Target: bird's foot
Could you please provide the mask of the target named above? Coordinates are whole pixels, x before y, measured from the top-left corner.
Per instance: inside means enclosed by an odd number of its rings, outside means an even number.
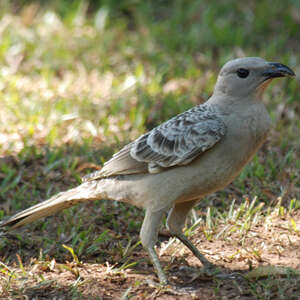
[[[197,279],[203,280],[205,281],[215,279],[226,280],[231,279],[235,279],[242,276],[239,273],[235,272],[230,273],[226,273],[219,268],[212,264],[209,267],[205,266],[205,267],[198,270],[193,274],[191,279],[189,280],[189,284]]]

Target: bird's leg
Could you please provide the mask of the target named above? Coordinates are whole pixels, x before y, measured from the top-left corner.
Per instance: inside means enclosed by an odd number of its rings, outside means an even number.
[[[180,240],[183,244],[189,248],[192,252],[200,261],[203,265],[206,270],[212,269],[216,267],[210,262],[206,259],[206,258],[194,245],[183,233],[174,233],[173,235]]]
[[[193,201],[177,203],[170,211],[168,215],[167,222],[167,226],[173,236],[177,238],[192,251],[192,252],[200,261],[203,265],[205,269],[213,269],[216,267],[206,259],[204,255],[199,252],[199,251],[187,237],[183,234],[182,230],[185,224],[186,217],[191,209],[197,202],[199,200],[193,200]]]
[[[156,271],[160,281],[161,285],[166,285],[168,282],[167,278],[162,268],[157,254],[154,248],[157,241],[158,231],[159,227],[164,211],[153,212],[146,208],[146,212],[142,227],[140,232],[140,236],[142,244],[149,254],[150,259]]]

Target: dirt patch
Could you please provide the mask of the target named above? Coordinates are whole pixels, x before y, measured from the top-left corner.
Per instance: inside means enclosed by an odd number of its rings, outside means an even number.
[[[16,263],[1,266],[2,274],[0,279],[2,299],[63,299],[190,299],[300,299],[300,276],[295,273],[300,270],[300,244],[299,231],[291,230],[291,218],[300,229],[300,211],[293,215],[284,218],[274,217],[266,218],[248,230],[244,237],[239,231],[233,229],[235,225],[226,224],[218,227],[218,232],[224,234],[218,236],[216,231],[214,235],[219,239],[206,240],[200,228],[193,236],[192,240],[202,252],[226,274],[232,274],[231,278],[224,279],[202,276],[200,262],[183,246],[177,240],[173,242],[163,241],[158,248],[163,265],[168,274],[170,281],[170,285],[166,287],[160,287],[151,265],[147,259],[145,251],[141,248],[137,248],[132,255],[139,263],[133,267],[122,269],[108,263],[104,264],[64,262],[59,264],[53,259],[42,261],[33,258],[30,263],[24,263],[24,270]],[[260,272],[253,276],[247,277],[251,270],[259,269],[263,266],[272,266],[271,270],[266,273]]]

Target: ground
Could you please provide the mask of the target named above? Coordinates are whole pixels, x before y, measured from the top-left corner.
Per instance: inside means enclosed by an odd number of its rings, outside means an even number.
[[[36,250],[27,248],[21,256],[28,256],[27,263],[23,262],[18,254],[19,261],[8,266],[2,264],[2,272],[6,275],[1,279],[2,294],[4,298],[22,299],[26,296],[37,299],[67,299],[74,298],[84,299],[212,299],[300,299],[300,275],[299,232],[292,230],[293,226],[300,226],[300,211],[281,217],[275,212],[266,218],[257,214],[257,220],[251,223],[245,236],[235,229],[240,228],[242,218],[218,226],[217,231],[213,233],[213,238],[208,241],[203,232],[203,228],[199,227],[193,232],[192,239],[195,244],[206,256],[224,272],[234,277],[228,279],[210,278],[201,272],[201,265],[189,251],[177,241],[165,239],[157,249],[170,279],[170,286],[160,287],[144,250],[139,246],[129,250],[125,262],[121,264],[122,259],[114,254],[112,261],[101,264],[93,263],[91,259],[78,260],[77,256],[66,258],[60,263],[50,256],[34,258]],[[132,239],[138,239],[137,233]],[[137,265],[130,264],[138,261]],[[32,242],[32,247],[37,243]]]

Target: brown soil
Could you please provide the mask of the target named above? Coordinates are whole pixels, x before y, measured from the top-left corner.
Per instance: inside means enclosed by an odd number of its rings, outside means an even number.
[[[224,272],[230,274],[240,273],[231,278],[221,279],[204,276],[200,271],[202,266],[195,257],[183,246],[176,240],[165,249],[167,241],[162,242],[158,248],[164,268],[166,269],[170,280],[170,285],[166,287],[160,287],[151,265],[147,260],[131,268],[120,270],[109,264],[78,263],[57,263],[54,259],[47,261],[32,259],[30,263],[23,263],[25,268],[24,273],[16,262],[8,267],[11,272],[15,271],[15,280],[9,280],[9,276],[0,275],[0,286],[2,299],[164,299],[290,299],[300,299],[300,232],[291,229],[291,218],[295,221],[297,228],[300,229],[300,211],[291,216],[284,218],[274,217],[266,218],[248,231],[246,235],[242,236],[239,230],[234,231],[234,225],[227,224],[217,228],[220,233],[225,226],[229,226],[217,240],[207,241],[200,228],[193,236],[192,240],[203,253]],[[136,260],[147,256],[141,247],[132,254]],[[263,268],[270,265],[273,268]]]

